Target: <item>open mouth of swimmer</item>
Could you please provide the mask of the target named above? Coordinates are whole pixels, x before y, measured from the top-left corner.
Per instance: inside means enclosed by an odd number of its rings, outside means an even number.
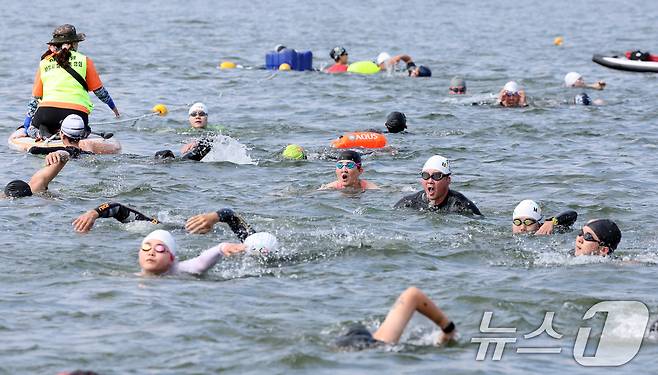
[[[343,180],[347,180],[349,175],[348,174],[347,172],[343,172],[341,175],[341,177]]]

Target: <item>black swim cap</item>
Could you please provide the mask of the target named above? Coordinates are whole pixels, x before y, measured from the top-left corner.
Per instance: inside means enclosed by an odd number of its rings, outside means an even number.
[[[584,225],[588,227],[596,234],[600,241],[605,246],[609,247],[611,252],[616,249],[621,239],[622,235],[620,230],[616,224],[612,221],[608,219],[596,219],[589,222]]]
[[[406,123],[406,118],[405,114],[400,112],[396,111],[389,113],[386,120],[385,125],[390,133],[397,133],[402,131],[407,128]]]
[[[360,165],[362,161],[359,153],[355,151],[349,150],[345,150],[340,153],[338,160],[351,160]]]
[[[422,65],[418,66],[418,76],[416,77],[431,77],[432,73],[430,69]]]
[[[343,54],[347,54],[347,52],[345,48],[340,46],[337,46],[330,51],[330,56],[334,61],[338,61],[339,57],[343,55]]]
[[[591,100],[587,93],[583,93],[576,95],[576,97],[574,99],[574,103],[576,104],[589,105],[591,104]]]
[[[14,180],[7,184],[4,190],[5,195],[9,197],[20,198],[20,197],[33,196],[30,185],[24,181],[20,180]]]
[[[175,158],[175,157],[174,153],[170,150],[166,149],[168,150],[162,150],[155,153],[155,157],[156,159],[160,159]]]

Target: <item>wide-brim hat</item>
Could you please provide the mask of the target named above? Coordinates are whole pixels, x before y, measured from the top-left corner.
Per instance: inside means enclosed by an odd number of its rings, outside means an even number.
[[[53,32],[53,36],[51,40],[46,44],[59,44],[64,43],[79,42],[85,40],[86,35],[83,33],[77,33],[75,26],[69,24],[65,24],[57,27]]]

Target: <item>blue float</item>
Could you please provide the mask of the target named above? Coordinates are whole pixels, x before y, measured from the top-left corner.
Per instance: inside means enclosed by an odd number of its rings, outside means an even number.
[[[289,65],[293,70],[298,71],[312,70],[312,62],[313,56],[311,51],[298,52],[293,49],[286,48],[279,52],[271,51],[266,54],[266,68],[269,69],[278,70],[280,65],[285,63]]]

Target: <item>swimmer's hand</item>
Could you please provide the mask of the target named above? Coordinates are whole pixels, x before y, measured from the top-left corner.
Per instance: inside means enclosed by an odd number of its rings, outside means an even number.
[[[213,227],[220,220],[218,214],[215,212],[206,213],[194,216],[188,219],[186,223],[186,230],[191,233],[197,234],[201,234],[208,233]]]
[[[120,113],[117,107],[116,107],[111,110],[114,112],[115,118],[119,118],[120,117]]]
[[[538,235],[548,235],[552,234],[554,229],[554,225],[552,221],[548,220],[542,224],[535,234]]]
[[[247,247],[243,244],[231,243],[222,243],[221,246],[223,255],[225,256],[229,256],[245,252],[246,248]]]
[[[90,231],[94,224],[96,219],[98,219],[99,215],[95,210],[90,210],[81,215],[72,222],[75,231],[81,233],[86,233]]]
[[[65,151],[61,150],[60,150],[48,154],[45,159],[46,163],[46,166],[49,166],[61,163],[65,163],[68,162],[69,158],[69,153]]]
[[[181,154],[184,154],[190,151],[196,147],[198,146],[198,141],[194,141],[189,143],[188,143],[181,147]]]
[[[457,331],[453,330],[452,332],[448,333],[440,332],[435,343],[436,346],[442,346],[451,341],[455,339]]]
[[[603,90],[605,88],[606,84],[604,81],[599,81],[597,82],[590,87],[597,90]]]

